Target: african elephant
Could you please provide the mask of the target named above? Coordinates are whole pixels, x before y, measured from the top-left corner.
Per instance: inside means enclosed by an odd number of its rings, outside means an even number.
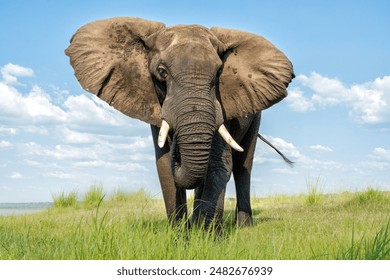
[[[245,32],[216,27],[210,29],[197,25],[180,25],[168,27],[161,23],[132,17],[121,17],[92,22],[80,28],[72,37],[70,46],[66,50],[78,80],[84,89],[94,94],[128,116],[150,123],[154,143],[157,169],[169,220],[176,221],[187,216],[186,189],[195,189],[194,220],[202,219],[208,221],[222,215],[226,185],[233,171],[237,195],[237,222],[241,225],[252,225],[252,213],[250,203],[250,178],[257,135],[262,111],[286,97],[288,85],[294,77],[292,64],[285,55],[263,37]]]

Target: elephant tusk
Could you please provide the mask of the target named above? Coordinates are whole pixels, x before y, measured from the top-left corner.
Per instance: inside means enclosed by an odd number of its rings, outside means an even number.
[[[164,120],[163,119],[162,124],[159,132],[158,139],[158,146],[161,148],[163,148],[165,144],[166,140],[169,130],[169,124]]]
[[[237,143],[232,137],[224,125],[223,124],[219,127],[218,131],[222,137],[227,143],[230,146],[235,150],[239,152],[243,152],[244,151],[242,147],[237,144]]]

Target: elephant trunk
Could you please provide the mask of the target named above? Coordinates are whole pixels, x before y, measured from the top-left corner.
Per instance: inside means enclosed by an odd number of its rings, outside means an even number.
[[[214,101],[207,95],[194,94],[186,97],[184,106],[178,106],[180,111],[174,113],[177,117],[173,128],[175,137],[173,145],[172,155],[173,165],[173,174],[177,187],[187,189],[193,189],[202,182],[207,171],[212,140],[217,127]]]
[[[176,144],[174,148],[173,157],[174,168],[173,172],[176,183],[178,187],[188,189],[193,189],[202,182],[207,171],[213,133],[197,133],[196,135],[186,136],[178,135],[176,139]],[[198,129],[206,129],[198,126]]]

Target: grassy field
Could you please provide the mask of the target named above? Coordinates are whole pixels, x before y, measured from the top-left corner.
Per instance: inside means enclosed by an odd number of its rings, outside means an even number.
[[[94,186],[80,200],[75,192],[58,194],[53,197],[53,207],[41,213],[18,216],[0,216],[0,259],[187,259],[338,259],[390,259],[390,192],[383,192],[372,189],[357,193],[346,193],[325,195],[312,188],[307,195],[291,196],[274,196],[266,198],[253,198],[253,204],[255,226],[250,228],[236,228],[233,222],[235,199],[227,199],[222,232],[207,232],[198,228],[187,230],[182,227],[173,228],[169,226],[166,219],[163,201],[153,199],[142,191],[130,195],[121,191],[106,196],[102,187]]]

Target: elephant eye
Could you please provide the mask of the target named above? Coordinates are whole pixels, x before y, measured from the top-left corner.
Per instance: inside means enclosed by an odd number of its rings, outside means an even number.
[[[158,65],[157,71],[159,75],[162,79],[166,79],[166,78],[168,75],[168,73],[166,69],[164,69],[166,68],[160,65],[159,67]]]

